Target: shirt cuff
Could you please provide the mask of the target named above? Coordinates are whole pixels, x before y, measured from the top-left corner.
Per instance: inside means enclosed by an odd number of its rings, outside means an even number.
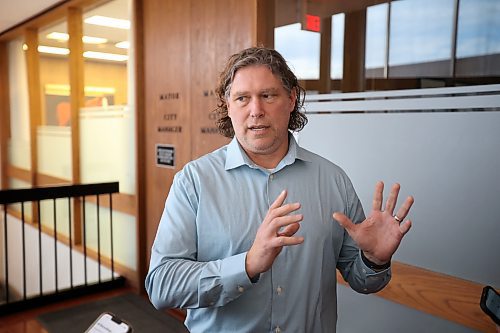
[[[360,254],[363,264],[372,270],[376,272],[380,272],[388,269],[391,265],[391,261],[381,265],[374,263],[367,258],[366,257],[363,252],[364,251],[360,250]]]
[[[221,276],[225,290],[230,297],[235,297],[243,293],[244,291],[252,286],[252,282],[248,276],[246,272],[245,266],[246,252],[222,259]]]

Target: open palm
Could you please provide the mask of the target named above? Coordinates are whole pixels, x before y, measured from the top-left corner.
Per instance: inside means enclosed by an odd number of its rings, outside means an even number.
[[[404,235],[408,232],[411,227],[411,220],[404,221],[409,212],[414,200],[410,195],[401,206],[394,216],[394,211],[399,193],[400,185],[398,184],[393,185],[386,203],[384,211],[382,207],[384,183],[380,181],[376,184],[371,212],[362,223],[355,224],[344,214],[337,212],[332,215],[348,233],[369,260],[377,264],[383,264],[389,262],[392,256],[397,249]]]

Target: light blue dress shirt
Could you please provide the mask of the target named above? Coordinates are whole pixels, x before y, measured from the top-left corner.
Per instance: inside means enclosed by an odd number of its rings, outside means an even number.
[[[340,211],[357,223],[365,219],[361,204],[347,175],[337,166],[325,159],[298,146],[292,135],[289,135],[289,149],[287,154],[273,171],[259,167],[250,160],[235,139],[225,146],[188,164],[175,175],[152,249],[150,265],[145,285],[152,303],[158,308],[187,308],[186,326],[192,332],[335,332],[337,313],[336,288],[336,267],[339,271],[354,290],[364,293],[377,292],[390,281],[390,269],[374,272],[363,263],[357,246],[340,225],[332,219],[333,212]],[[304,237],[304,244],[284,247],[269,271],[262,273],[256,283],[251,282],[245,271],[245,256],[252,244],[258,228],[271,205],[284,188],[289,192],[285,203],[301,202],[300,211],[304,218],[296,235]]]

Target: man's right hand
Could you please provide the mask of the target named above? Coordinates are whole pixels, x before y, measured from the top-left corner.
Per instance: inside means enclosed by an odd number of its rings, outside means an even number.
[[[300,203],[283,204],[287,196],[286,190],[283,190],[270,207],[264,220],[257,231],[256,237],[246,257],[245,267],[248,275],[251,279],[259,274],[269,270],[284,246],[297,245],[303,243],[304,237],[294,237],[295,233],[299,230],[301,222],[303,218],[302,214],[289,214],[300,209]]]

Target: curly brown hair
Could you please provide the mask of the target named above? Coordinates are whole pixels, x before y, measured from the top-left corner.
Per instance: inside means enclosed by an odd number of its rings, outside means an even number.
[[[294,131],[300,131],[307,123],[307,118],[302,111],[305,95],[305,90],[299,85],[297,77],[290,69],[281,54],[275,50],[262,47],[251,47],[231,56],[228,61],[224,69],[220,74],[216,93],[218,101],[217,107],[214,111],[216,114],[216,124],[221,134],[226,137],[232,138],[235,134],[230,117],[228,115],[227,101],[229,97],[232,83],[235,75],[238,70],[245,67],[255,65],[263,65],[268,67],[274,75],[278,76],[289,95],[295,90],[297,96],[294,108],[289,119],[288,129]]]

